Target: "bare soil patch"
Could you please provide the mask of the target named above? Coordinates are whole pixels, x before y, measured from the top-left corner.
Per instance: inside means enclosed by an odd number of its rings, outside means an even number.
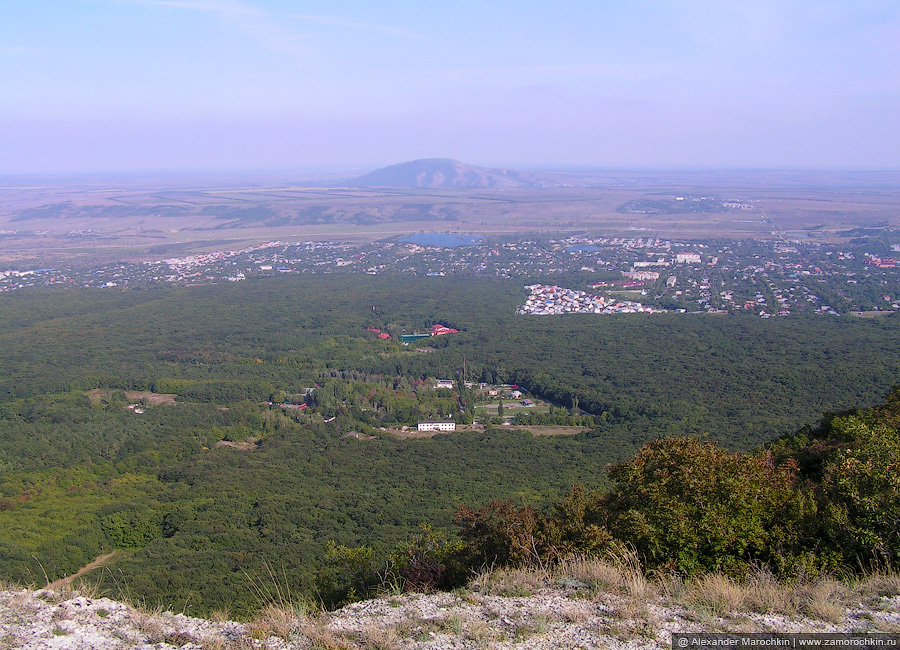
[[[417,439],[432,438],[435,434],[443,432],[433,431],[420,431],[413,429],[404,430],[395,428],[382,428],[381,431],[402,439]]]
[[[167,405],[174,405],[176,402],[176,394],[160,394],[144,391],[126,391],[126,397],[130,400],[136,400],[147,399],[149,405],[153,406],[166,404]]]
[[[375,438],[375,436],[371,436],[360,432],[355,431],[351,431],[344,434],[341,438],[354,438],[358,440],[371,440]]]
[[[224,447],[236,449],[240,451],[255,451],[258,447],[258,439],[254,438],[249,438],[243,441],[235,442],[222,440],[217,442],[215,445],[216,448],[220,448]]]
[[[82,567],[75,573],[48,584],[46,588],[50,590],[59,590],[67,585],[73,580],[83,576],[93,570],[101,567],[110,562],[116,554],[115,550],[107,554],[99,556],[89,563]]]

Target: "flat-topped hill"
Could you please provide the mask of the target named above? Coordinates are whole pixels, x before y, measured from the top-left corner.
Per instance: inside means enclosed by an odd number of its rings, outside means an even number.
[[[446,158],[435,158],[410,161],[382,168],[346,182],[345,185],[355,187],[435,188],[539,188],[572,186],[572,180],[563,175],[481,167]]]

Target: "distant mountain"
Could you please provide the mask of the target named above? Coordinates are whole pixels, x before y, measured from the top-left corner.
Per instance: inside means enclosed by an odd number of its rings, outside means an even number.
[[[352,187],[441,188],[532,188],[563,187],[579,184],[562,175],[480,167],[450,159],[436,158],[411,161],[382,168],[360,177],[348,181],[343,184]]]

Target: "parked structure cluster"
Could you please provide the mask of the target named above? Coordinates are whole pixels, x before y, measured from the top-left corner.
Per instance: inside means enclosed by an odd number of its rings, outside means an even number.
[[[516,314],[547,315],[554,315],[572,313],[612,314],[623,313],[656,313],[666,310],[655,309],[634,301],[624,300],[616,301],[584,292],[560,287],[555,285],[550,286],[539,284],[525,286],[531,292],[524,304],[517,309]]]
[[[886,229],[882,236],[855,239],[841,244],[788,239],[776,232],[772,240],[671,241],[653,237],[580,237],[494,241],[482,240],[474,244],[446,247],[391,240],[364,244],[341,242],[295,242],[273,241],[232,251],[219,251],[136,264],[122,262],[93,267],[7,269],[0,272],[0,292],[40,286],[61,285],[108,288],[171,284],[185,286],[221,283],[286,274],[356,273],[470,277],[533,278],[560,275],[591,275],[598,280],[584,283],[602,289],[597,297],[576,296],[571,305],[582,311],[603,310],[620,301],[624,310],[637,308],[618,300],[613,291],[632,289],[642,293],[640,305],[667,310],[748,312],[764,317],[797,314],[841,314],[857,311],[900,311],[900,266],[896,261],[900,246],[900,230]],[[553,314],[560,306],[534,307],[535,313],[544,309]]]

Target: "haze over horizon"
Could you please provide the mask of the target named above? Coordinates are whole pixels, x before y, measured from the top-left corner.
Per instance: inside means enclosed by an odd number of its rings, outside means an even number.
[[[411,159],[447,157],[482,166],[518,168],[727,168],[900,169],[900,40],[900,5],[886,0],[825,0],[716,2],[679,0],[622,3],[575,1],[559,5],[546,2],[375,3],[268,0],[51,0],[0,5],[0,170],[1,174],[156,170],[349,169],[364,171]]]

